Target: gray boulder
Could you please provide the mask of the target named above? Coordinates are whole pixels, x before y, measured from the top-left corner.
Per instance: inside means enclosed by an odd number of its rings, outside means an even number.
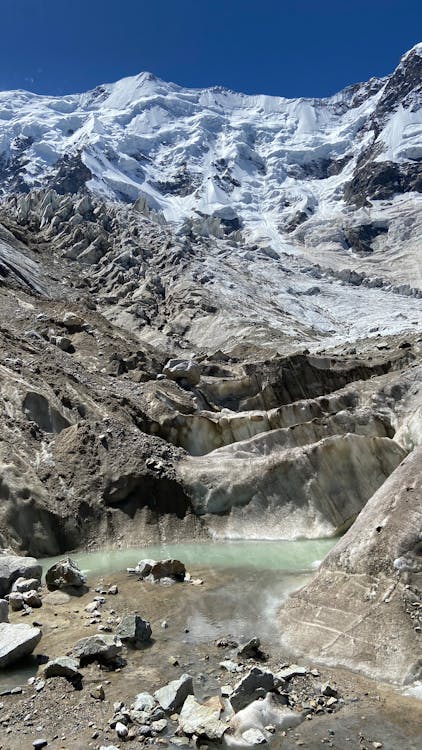
[[[36,579],[40,584],[42,573],[42,567],[34,557],[23,557],[0,554],[0,597],[3,597],[10,592],[15,581],[20,578],[30,579],[28,578]]]
[[[4,623],[3,622],[7,623],[8,622],[9,612],[9,606],[8,602],[4,599],[0,599],[0,623]]]
[[[21,611],[24,607],[24,603],[23,594],[16,592],[12,592],[8,598],[10,609],[13,611]]]
[[[112,662],[121,654],[122,648],[122,642],[116,635],[99,634],[87,637],[80,640],[75,644],[70,653],[70,656],[80,660],[80,666],[96,661],[106,664]]]
[[[282,682],[272,672],[263,670],[255,666],[243,677],[239,681],[235,686],[233,692],[230,697],[231,704],[236,712],[241,710],[250,703],[260,697],[264,697],[266,693],[275,690]]]
[[[138,615],[134,614],[124,616],[116,631],[117,635],[123,643],[129,644],[135,648],[140,648],[142,645],[151,640],[152,631],[151,628],[150,623]]]
[[[224,733],[228,728],[227,724],[220,720],[222,705],[213,705],[201,704],[195,699],[193,695],[188,695],[181,710],[179,720],[179,728],[187,735],[196,735],[200,737],[204,737],[210,740],[221,740]]]
[[[40,585],[40,581],[34,578],[25,579],[21,577],[17,579],[14,583],[12,587],[12,592],[16,592],[23,593],[28,592],[33,590],[37,591]]]
[[[193,695],[193,680],[191,675],[187,674],[183,674],[180,678],[169,683],[155,692],[154,696],[161,707],[166,711],[174,712],[179,710],[184,703],[188,695]]]
[[[50,567],[46,574],[46,584],[49,590],[53,591],[62,588],[66,587],[81,588],[85,586],[86,582],[86,578],[79,567],[78,564],[69,557],[67,557]]]
[[[63,677],[73,681],[79,681],[83,678],[79,670],[79,662],[74,658],[63,656],[65,657],[59,657],[48,662],[43,669],[44,678]]]
[[[157,700],[150,694],[146,692],[143,692],[136,695],[135,700],[132,706],[133,711],[149,712],[155,708]]]
[[[167,362],[163,370],[163,373],[168,379],[176,381],[185,381],[190,385],[194,386],[199,383],[201,375],[201,371],[198,363],[193,360],[176,359],[172,359]]]
[[[0,623],[0,668],[4,668],[9,666],[22,658],[31,654],[41,639],[41,629],[25,624],[20,624]]]
[[[260,648],[261,644],[259,637],[253,637],[248,641],[240,645],[237,654],[239,657],[247,659],[264,659],[265,655]]]

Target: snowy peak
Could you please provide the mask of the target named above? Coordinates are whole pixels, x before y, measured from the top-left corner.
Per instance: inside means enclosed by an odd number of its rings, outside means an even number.
[[[420,169],[418,159],[422,156],[421,45],[417,45],[404,56],[391,76],[352,86],[328,99],[312,99],[246,95],[221,88],[189,89],[163,81],[146,72],[104,85],[84,94],[59,97],[39,96],[25,92],[0,93],[0,190],[5,193],[49,186],[61,193],[88,190],[107,199],[131,202],[141,197],[151,209],[160,210],[168,221],[179,223],[199,216],[218,217],[226,232],[246,229],[256,241],[282,245],[298,227],[318,217],[333,217],[348,211],[349,207],[420,190]]]

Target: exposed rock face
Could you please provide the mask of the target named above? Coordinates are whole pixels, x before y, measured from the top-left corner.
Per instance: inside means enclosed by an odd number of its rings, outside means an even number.
[[[31,654],[41,639],[41,629],[24,624],[11,624],[4,622],[0,624],[0,668],[5,668],[18,661],[27,655]]]
[[[417,447],[400,465],[369,501],[352,527],[337,544],[323,563],[314,580],[303,589],[292,595],[279,614],[283,640],[294,651],[328,664],[341,664],[378,678],[386,678],[399,683],[405,683],[421,677],[421,663],[422,651],[420,629],[422,614],[422,530],[420,509],[422,493],[422,476],[420,472],[422,449]]]

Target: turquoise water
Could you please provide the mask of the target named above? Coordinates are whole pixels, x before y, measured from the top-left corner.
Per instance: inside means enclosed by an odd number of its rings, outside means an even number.
[[[336,541],[335,539],[320,539],[318,540],[272,541],[217,541],[202,543],[161,544],[157,546],[96,551],[91,553],[76,553],[71,555],[88,574],[105,575],[123,571],[128,567],[133,567],[143,558],[161,559],[168,558],[176,558],[182,560],[187,567],[239,569],[297,572],[311,571],[316,561],[322,561]],[[50,565],[64,556],[41,560],[45,570]]]

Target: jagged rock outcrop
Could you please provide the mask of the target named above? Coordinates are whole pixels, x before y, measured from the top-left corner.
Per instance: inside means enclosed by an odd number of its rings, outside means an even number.
[[[328,664],[340,664],[380,679],[386,679],[402,684],[421,678],[422,660],[421,626],[422,618],[422,474],[421,470],[422,450],[419,446],[406,458],[368,502],[353,525],[328,555],[314,579],[302,589],[292,595],[280,612],[279,620],[284,644],[296,653],[305,654],[306,658]]]

